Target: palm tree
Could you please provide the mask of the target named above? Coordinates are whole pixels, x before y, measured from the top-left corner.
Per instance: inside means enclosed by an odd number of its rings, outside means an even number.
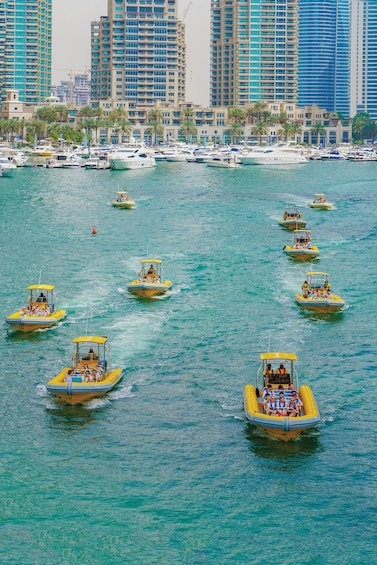
[[[132,126],[130,122],[126,119],[118,119],[116,123],[115,133],[119,135],[120,133],[121,135],[121,141],[123,141],[123,137],[128,134],[128,136],[132,134]],[[119,139],[118,137],[118,141],[119,143]]]
[[[184,136],[186,140],[187,143],[189,140],[190,135],[194,135],[197,134],[197,128],[196,128],[191,120],[188,119],[181,122],[181,126],[179,130],[179,134]]]
[[[239,137],[243,135],[243,126],[241,123],[233,122],[235,123],[231,123],[229,128],[226,132],[229,136],[230,134],[232,144],[238,143],[237,142]]]
[[[293,134],[293,130],[292,125],[294,124],[288,123],[283,123],[281,128],[278,132],[278,136],[280,136],[284,137],[284,141],[288,141],[288,137],[292,136]]]
[[[322,124],[319,122],[317,122],[313,127],[311,130],[311,132],[312,136],[316,136],[317,138],[317,144],[319,147],[321,136],[322,136],[326,135],[326,131]]]
[[[110,112],[109,117],[113,122],[117,122],[120,120],[129,118],[128,117],[128,112],[123,108],[119,108],[121,107],[114,109]]]
[[[67,122],[69,113],[69,108],[65,105],[59,105],[57,106],[56,107],[56,112],[58,113],[60,122]]]
[[[243,109],[237,107],[233,107],[228,110],[228,123],[233,124],[235,123],[240,124],[245,124],[245,113]]]
[[[95,114],[91,106],[85,106],[81,108],[80,109],[78,115],[83,118],[89,118],[94,117]]]
[[[153,108],[155,109],[151,109],[148,113],[148,118],[149,122],[156,121],[159,123],[161,123],[163,118],[162,112],[157,108]],[[191,108],[188,110],[192,110]]]
[[[258,120],[256,121],[261,121],[262,115],[265,110],[266,106],[266,105],[264,102],[260,101],[257,102],[255,102],[252,109],[252,115]]]
[[[292,131],[292,135],[294,136],[295,143],[297,143],[297,136],[302,134],[302,128],[300,123],[296,122],[295,122],[291,124]]]
[[[14,134],[19,131],[19,121],[15,119],[8,119],[10,120],[6,120],[6,122],[4,126],[4,132],[7,133],[8,141],[13,140]]]
[[[58,110],[54,107],[49,106],[47,107],[38,108],[34,114],[34,118],[38,120],[42,120],[46,122],[46,123],[50,123],[58,121],[59,115]]]
[[[160,136],[164,137],[164,128],[159,121],[155,120],[153,120],[149,122],[149,126],[145,131],[146,134],[152,136],[153,138],[153,145],[157,145],[157,137]]]
[[[41,137],[46,131],[46,124],[44,121],[38,120],[29,120],[26,126],[27,134],[27,140],[30,142],[34,142],[34,136],[36,136],[37,140],[41,138]]]
[[[259,146],[261,143],[261,137],[267,135],[269,131],[268,126],[268,124],[264,121],[258,121],[254,127],[252,129],[253,134],[257,135]]]
[[[194,113],[193,109],[190,107],[185,107],[182,111],[183,121],[188,121],[188,120],[192,121]]]

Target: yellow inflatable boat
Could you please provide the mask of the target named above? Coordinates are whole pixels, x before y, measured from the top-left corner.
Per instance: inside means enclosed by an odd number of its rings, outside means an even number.
[[[244,390],[244,408],[247,419],[253,424],[261,428],[273,436],[281,440],[286,441],[296,438],[304,431],[317,426],[320,420],[320,415],[312,391],[308,385],[299,386],[297,373],[295,369],[296,355],[291,353],[281,352],[269,352],[260,354],[261,364],[256,379],[256,386],[247,383]]]
[[[129,283],[128,290],[140,297],[147,298],[162,294],[169,290],[173,283],[169,280],[163,280],[163,276],[162,261],[159,259],[145,259],[141,261],[141,269],[136,280]]]
[[[112,363],[110,350],[107,344],[108,338],[104,336],[81,336],[71,340],[75,347],[72,357],[72,363],[70,367],[66,367],[59,372],[47,385],[47,390],[65,402],[72,405],[78,404],[102,395],[112,390],[122,377],[122,369],[118,368],[112,368]]]
[[[27,289],[30,293],[27,305],[21,308],[7,317],[5,321],[14,329],[25,333],[40,329],[46,329],[56,324],[66,316],[66,310],[59,310],[57,306],[57,299],[53,285],[38,284],[36,285],[30,285]]]
[[[301,293],[296,293],[295,296],[296,301],[301,307],[321,313],[335,312],[341,309],[345,306],[344,300],[339,296],[333,293],[328,279],[330,275],[324,272],[316,272],[312,271],[306,273],[306,279],[303,283],[301,289]]]
[[[286,245],[283,249],[284,252],[292,258],[304,261],[305,260],[313,259],[319,256],[319,250],[317,246],[312,245],[310,233],[310,230],[295,230],[294,233],[293,243],[290,245]]]
[[[295,207],[287,207],[284,212],[283,219],[279,221],[280,226],[286,229],[290,229],[291,230],[305,228],[307,222],[301,218],[301,214],[299,210]]]

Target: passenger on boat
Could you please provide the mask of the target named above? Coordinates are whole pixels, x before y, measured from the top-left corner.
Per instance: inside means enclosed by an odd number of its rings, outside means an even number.
[[[283,363],[280,363],[278,370],[277,368],[277,373],[280,375],[284,375],[288,374],[288,372],[286,368],[285,368]]]
[[[323,287],[326,290],[330,290],[331,286],[329,282],[327,281],[325,281]]]
[[[72,369],[69,369],[64,379],[64,381],[69,382],[73,381],[72,380],[72,378],[74,371]]]
[[[288,212],[284,212],[283,219],[286,220],[287,220],[289,215]]]
[[[270,363],[268,363],[264,372],[264,376],[269,377],[274,375],[274,372],[272,368]]]
[[[39,302],[47,302],[47,300],[44,294],[42,293],[41,292],[39,298],[38,296],[36,301]]]
[[[288,412],[288,403],[285,399],[284,392],[280,392],[279,397],[279,399],[277,403],[277,415],[280,416],[286,416]]]
[[[92,382],[93,380],[92,376],[89,370],[87,370],[84,375],[84,381],[87,382]]]
[[[98,354],[95,353],[93,349],[94,348],[90,348],[88,354],[88,358],[89,360],[93,360],[98,359]]]
[[[267,395],[271,396],[272,398],[273,394],[273,389],[271,384],[268,384],[263,390],[263,399],[265,399]]]
[[[277,403],[276,399],[269,394],[267,394],[265,399],[264,406],[266,414],[271,415],[276,415],[277,411]]]
[[[290,400],[288,408],[288,415],[291,417],[296,417],[300,414],[300,410],[303,405],[303,404],[299,397],[298,396],[296,391],[292,391],[292,397]]]
[[[304,298],[307,298],[309,293],[309,285],[306,279],[302,284],[302,294]]]

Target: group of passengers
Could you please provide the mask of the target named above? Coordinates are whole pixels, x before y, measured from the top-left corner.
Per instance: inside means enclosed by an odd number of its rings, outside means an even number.
[[[285,394],[283,385],[279,385],[277,390],[274,390],[271,384],[267,384],[264,388],[263,393],[263,400],[262,402],[265,413],[269,415],[295,417],[299,415],[303,404],[297,393],[292,383],[290,383],[287,392],[287,399]],[[264,372],[264,376],[270,377],[275,375],[270,363],[269,365],[268,363]],[[288,374],[282,362],[276,372],[276,373],[281,375]]]
[[[73,363],[68,371],[66,376],[64,380],[68,382],[68,381],[72,381],[72,377],[80,377],[82,382],[100,382],[103,378],[105,370],[99,365],[94,366],[91,370],[87,364],[83,364],[81,368],[77,368]]]
[[[331,298],[330,283],[325,282],[322,288],[318,288],[310,287],[309,283],[305,280],[302,286],[302,294],[303,298],[309,298],[313,299],[324,298],[328,299]]]
[[[296,241],[294,247],[295,249],[304,248],[310,248],[312,247],[311,242],[311,237],[309,236],[306,238],[301,238],[297,240]]]
[[[51,307],[47,304],[47,300],[46,296],[42,293],[39,294],[41,295],[37,297],[36,302],[29,302],[29,306],[21,308],[21,314],[31,316],[49,316],[51,313]]]
[[[158,275],[156,270],[152,263],[148,270],[144,275],[144,280],[150,280],[148,281],[158,282]]]
[[[283,217],[284,221],[289,220],[300,219],[301,217],[301,213],[298,211],[293,212],[289,212],[285,211]]]

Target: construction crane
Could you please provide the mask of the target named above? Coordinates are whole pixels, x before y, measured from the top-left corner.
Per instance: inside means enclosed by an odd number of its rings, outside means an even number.
[[[187,15],[192,4],[192,0],[191,0],[185,10],[182,18],[182,22],[184,22]]]

